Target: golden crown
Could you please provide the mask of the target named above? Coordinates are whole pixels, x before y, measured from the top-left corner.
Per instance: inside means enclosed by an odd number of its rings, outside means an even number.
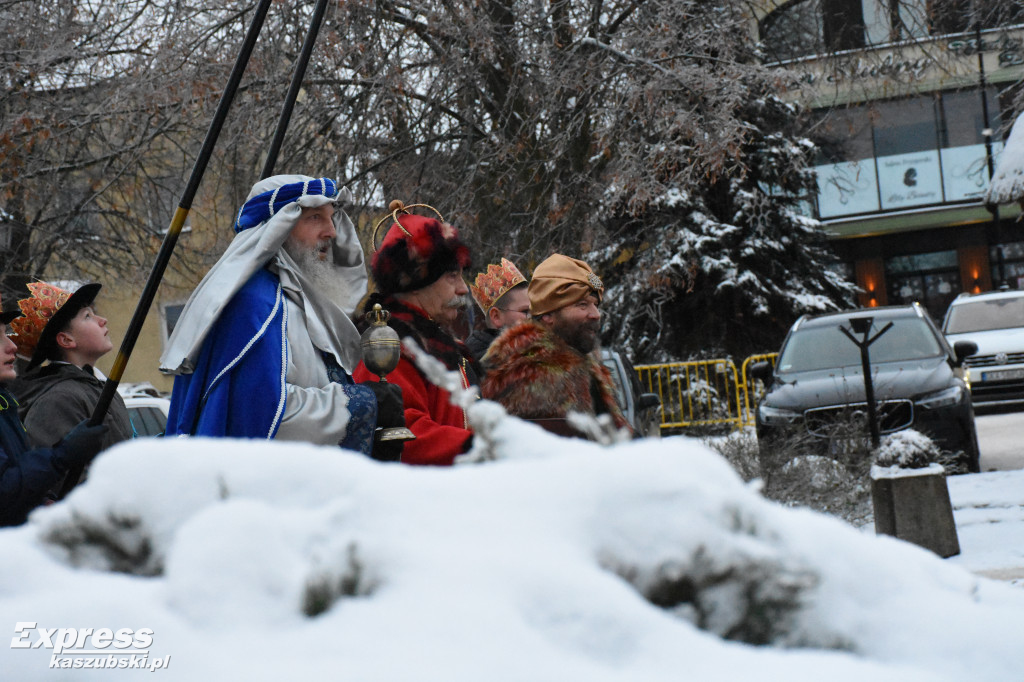
[[[43,282],[34,282],[26,285],[32,296],[18,301],[18,305],[24,316],[11,320],[10,327],[18,335],[13,338],[18,348],[18,354],[26,358],[32,357],[44,328],[53,316],[71,297],[71,293],[56,286]]]
[[[508,291],[519,284],[525,283],[526,279],[514,264],[506,258],[502,258],[500,264],[489,264],[486,271],[477,275],[473,284],[469,286],[472,295],[482,310],[486,313]]]

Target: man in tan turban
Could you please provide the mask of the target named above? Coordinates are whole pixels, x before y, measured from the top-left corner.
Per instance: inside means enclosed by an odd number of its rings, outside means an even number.
[[[608,414],[618,428],[629,428],[613,395],[614,390],[610,374],[593,353],[599,342],[601,314],[598,307],[603,296],[604,284],[585,262],[555,253],[536,267],[528,288],[531,319],[507,330],[493,342],[483,360],[487,374],[482,386],[482,397],[500,402],[512,415],[536,422],[550,431],[564,435],[581,435],[568,424],[567,417],[570,411],[592,415]]]

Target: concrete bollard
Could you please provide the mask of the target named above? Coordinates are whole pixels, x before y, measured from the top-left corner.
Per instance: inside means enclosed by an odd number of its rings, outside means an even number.
[[[945,558],[959,554],[960,550],[952,508],[943,467],[932,463],[928,468],[914,469],[873,466],[871,470],[871,489],[876,533],[890,535],[928,549]]]

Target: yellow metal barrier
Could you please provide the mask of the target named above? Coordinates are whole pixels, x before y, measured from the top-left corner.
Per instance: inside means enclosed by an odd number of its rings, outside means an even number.
[[[757,362],[763,361],[768,362],[774,370],[779,353],[756,354],[748,357],[742,362],[740,378],[743,383],[742,387],[745,403],[745,416],[744,425],[754,426],[754,411],[764,392],[764,385],[759,381],[753,381],[749,374],[749,367]]]
[[[752,387],[748,372],[751,364],[763,360],[774,363],[778,354],[772,353],[746,357],[739,371],[731,360],[722,359],[642,365],[634,367],[640,381],[647,391],[659,395],[662,405],[661,429],[729,424],[736,430],[754,422],[752,407],[757,401],[751,399],[752,389],[762,386]]]

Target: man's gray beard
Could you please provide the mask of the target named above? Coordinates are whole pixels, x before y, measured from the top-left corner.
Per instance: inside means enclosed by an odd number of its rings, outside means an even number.
[[[338,269],[330,259],[324,260],[320,258],[319,245],[311,248],[294,242],[289,238],[284,245],[285,250],[295,262],[311,285],[315,287],[321,296],[329,300],[337,302],[344,300],[345,292],[345,287]]]
[[[455,296],[444,304],[444,308],[453,309],[467,308],[469,301],[469,295],[464,295],[462,296]]]

